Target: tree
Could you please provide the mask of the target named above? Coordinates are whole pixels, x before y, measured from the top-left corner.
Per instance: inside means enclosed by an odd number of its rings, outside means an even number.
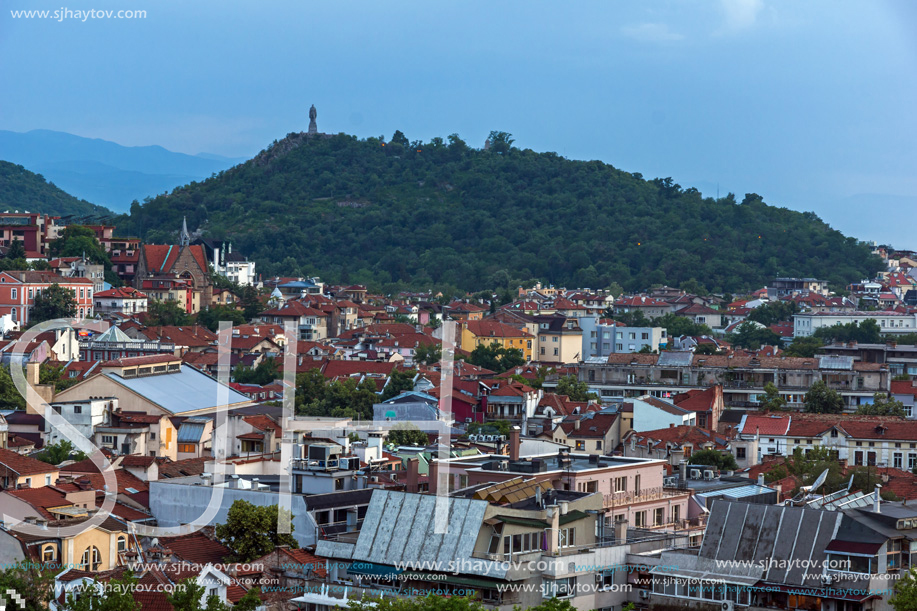
[[[298,544],[292,534],[278,533],[278,505],[258,506],[241,499],[233,502],[227,514],[226,523],[216,525],[216,536],[232,553],[234,562],[248,562],[272,552],[277,546],[286,545],[298,549]],[[291,523],[294,516],[289,515]]]
[[[693,453],[690,458],[690,464],[704,465],[716,467],[720,471],[734,470],[738,468],[735,458],[732,454],[711,449],[705,449]]]
[[[653,325],[655,321],[652,321],[646,317],[642,310],[631,310],[613,316],[614,320],[620,322],[629,327],[648,327]]]
[[[490,344],[481,344],[475,347],[471,354],[469,362],[479,367],[500,373],[507,371],[512,368],[521,366],[525,364],[525,360],[521,350],[514,348],[505,348],[497,342],[493,342]]]
[[[438,363],[442,357],[442,346],[438,343],[434,343],[430,344],[421,344],[416,347],[414,353],[413,360],[415,364],[421,364],[429,366]]]
[[[767,411],[775,411],[785,409],[787,402],[783,397],[781,397],[777,388],[773,383],[769,382],[764,385],[765,394],[763,398],[760,402],[761,408]]]
[[[873,403],[860,405],[856,412],[859,415],[869,415],[892,416],[906,417],[904,405],[901,401],[891,398],[882,393],[875,393]]]
[[[81,461],[87,458],[86,454],[81,451],[75,450],[73,444],[68,440],[62,440],[55,444],[47,444],[40,453],[34,456],[34,458],[53,465],[58,465],[67,460]]]
[[[780,322],[793,320],[792,316],[798,312],[798,307],[796,303],[791,301],[777,301],[766,303],[752,310],[745,320],[757,322],[767,327]]]
[[[553,596],[552,598],[544,601],[532,607],[530,607],[525,611],[576,611],[576,607],[571,604],[568,600],[561,600]],[[513,611],[523,611],[519,605],[515,606]]]
[[[77,305],[70,290],[62,287],[55,283],[35,296],[30,313],[30,323],[34,325],[43,321],[61,318],[71,318],[77,315]]]
[[[39,375],[39,384],[46,385],[54,385],[55,391],[59,392],[76,384],[80,380],[77,378],[71,378],[62,376],[66,365],[60,365],[54,366],[48,363],[41,364]]]
[[[598,401],[599,397],[596,393],[589,392],[588,385],[585,381],[580,381],[573,375],[568,375],[559,379],[555,390],[556,394],[562,395],[566,395],[573,401],[579,402],[593,400]]]
[[[21,565],[4,562],[0,572],[0,595],[7,599],[7,589],[11,589],[25,599],[25,606],[21,608],[7,603],[7,609],[19,611],[47,611],[48,604],[53,597],[54,589],[54,571],[47,571],[43,573],[26,562]]]
[[[408,370],[402,371],[398,369],[393,369],[383,390],[381,396],[381,400],[385,401],[401,394],[404,392],[413,390],[414,386],[414,378],[417,373],[413,370]]]
[[[176,301],[172,300],[163,301],[153,300],[149,300],[147,316],[145,323],[148,326],[187,326],[190,322],[190,317],[188,313],[180,307]]]
[[[813,336],[826,342],[849,342],[854,341],[860,343],[879,343],[881,339],[880,327],[874,319],[868,319],[861,323],[853,322],[845,324],[839,323],[829,327],[822,327],[814,331]]]
[[[174,611],[228,611],[232,606],[225,604],[216,594],[211,594],[205,597],[206,589],[204,585],[198,584],[196,578],[190,577],[181,581],[172,593],[166,596]]]
[[[512,134],[502,131],[491,131],[489,137],[491,144],[491,150],[497,153],[504,154],[510,151],[514,142]]]
[[[420,430],[417,426],[410,423],[398,423],[388,434],[387,441],[397,446],[415,446],[424,447],[429,444],[429,439],[426,433]]]
[[[22,240],[14,239],[10,245],[5,256],[6,259],[15,260],[21,260],[25,261],[27,257],[27,253]]]
[[[695,323],[693,320],[675,314],[670,312],[661,317],[654,319],[651,324],[639,325],[642,326],[655,326],[665,328],[667,332],[667,336],[671,338],[683,336],[694,336],[713,335],[712,329],[709,326]]]
[[[89,227],[78,225],[68,225],[57,239],[51,242],[49,246],[49,253],[55,257],[84,257],[91,262],[103,266],[106,281],[117,286],[121,286],[121,279],[112,271],[112,264],[108,253],[98,240],[94,230]]]
[[[240,311],[230,306],[218,305],[202,309],[197,315],[197,324],[205,327],[214,332],[218,330],[220,321],[228,321],[234,326],[245,324],[247,321],[242,311]]]
[[[9,369],[4,366],[0,366],[0,408],[5,409],[25,410],[25,400],[23,396],[16,387],[11,376]]]
[[[474,422],[469,424],[467,428],[467,435],[477,434],[502,435],[508,437],[511,431],[512,425],[509,421],[501,420],[493,420],[484,423]]]
[[[751,350],[757,350],[763,345],[782,346],[782,339],[777,333],[765,327],[747,321],[739,325],[735,332],[729,339],[734,346]]]
[[[272,383],[280,377],[276,362],[274,358],[264,357],[256,367],[252,368],[243,367],[240,362],[233,371],[233,379],[236,383],[243,384],[253,384],[263,386]]]
[[[716,345],[712,343],[701,343],[696,346],[694,350],[694,354],[699,355],[713,355],[719,352]]]
[[[260,315],[264,308],[264,304],[261,299],[261,295],[256,287],[250,286],[243,286],[237,293],[239,296],[239,308],[240,306],[245,320],[252,320]]]
[[[111,580],[102,590],[102,583],[97,586],[79,590],[78,595],[71,591],[67,596],[63,611],[141,611],[141,603],[134,598],[137,581],[132,572],[128,571],[120,578]]]
[[[823,341],[817,337],[812,336],[795,338],[784,351],[785,356],[792,357],[813,358],[816,354],[818,350],[824,346]]]
[[[824,381],[818,380],[811,386],[804,399],[805,407],[805,411],[811,413],[843,413],[844,403],[842,396],[836,390],[830,389]]]

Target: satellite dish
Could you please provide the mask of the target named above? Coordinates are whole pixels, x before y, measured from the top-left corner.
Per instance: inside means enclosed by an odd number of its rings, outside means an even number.
[[[820,486],[824,483],[826,479],[830,469],[825,469],[816,479],[810,487],[809,492],[812,493]]]

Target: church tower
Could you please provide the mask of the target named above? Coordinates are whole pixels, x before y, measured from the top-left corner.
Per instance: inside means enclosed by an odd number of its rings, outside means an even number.
[[[189,246],[191,241],[191,237],[187,227],[186,217],[183,217],[183,222],[182,229],[180,235],[179,245],[182,247]]]

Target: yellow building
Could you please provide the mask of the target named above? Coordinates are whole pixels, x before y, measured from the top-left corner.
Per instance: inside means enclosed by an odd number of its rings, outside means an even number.
[[[46,539],[15,531],[0,530],[0,543],[8,552],[13,549],[4,539],[8,536],[19,540],[23,558],[38,558],[43,562],[71,566],[88,571],[105,571],[123,564],[122,555],[136,548],[128,534],[126,526],[114,517],[107,517],[101,524],[74,534],[62,534],[57,528],[75,527],[89,519],[88,515],[79,518],[48,521],[42,518],[31,517],[26,519],[28,525],[48,530],[49,535]]]
[[[36,488],[57,483],[59,471],[57,467],[41,461],[21,455],[8,449],[0,448],[0,488],[9,489],[14,489],[20,486],[31,488]]]
[[[461,349],[470,352],[480,345],[489,345],[495,342],[504,348],[521,350],[527,362],[531,360],[536,338],[528,332],[503,323],[487,320],[470,320],[463,325],[461,332]]]

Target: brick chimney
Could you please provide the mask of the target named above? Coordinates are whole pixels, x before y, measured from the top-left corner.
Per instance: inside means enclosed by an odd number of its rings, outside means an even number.
[[[419,490],[419,458],[411,458],[407,460],[407,471],[406,492],[411,493],[417,493]]]
[[[518,461],[520,456],[521,438],[520,440],[521,430],[519,426],[512,426],[509,437],[509,442],[510,460],[514,461]]]
[[[438,460],[434,458],[430,460],[429,469],[429,492],[435,494],[438,488],[439,480],[439,467]]]

